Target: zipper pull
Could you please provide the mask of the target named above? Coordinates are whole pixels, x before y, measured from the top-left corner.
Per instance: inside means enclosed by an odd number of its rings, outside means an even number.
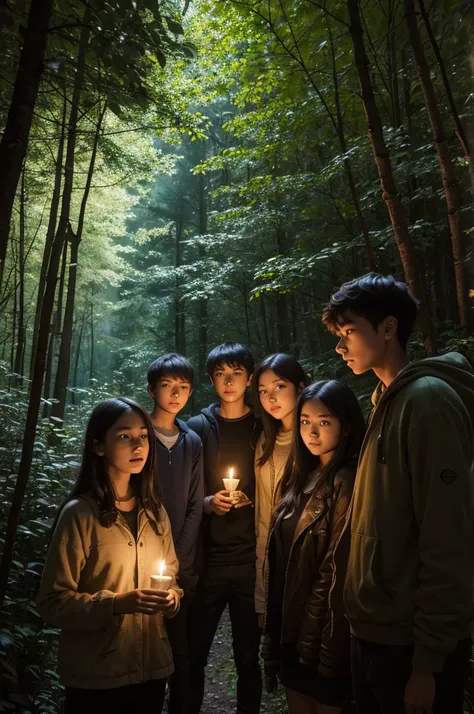
[[[171,449],[168,449],[169,455],[169,466],[171,466]]]

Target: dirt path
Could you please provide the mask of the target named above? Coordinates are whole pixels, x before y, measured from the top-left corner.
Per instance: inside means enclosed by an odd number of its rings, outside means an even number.
[[[230,621],[226,610],[217,631],[209,658],[209,663],[206,669],[206,685],[204,701],[201,710],[201,714],[233,714],[235,710],[236,678],[232,650]],[[286,714],[287,710],[282,690],[275,695],[269,695],[264,692],[262,701],[261,714]]]

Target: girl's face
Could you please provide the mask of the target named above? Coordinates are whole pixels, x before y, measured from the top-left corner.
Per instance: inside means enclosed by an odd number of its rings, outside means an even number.
[[[104,458],[106,465],[106,469],[111,479],[116,479],[127,475],[140,473],[144,467],[149,453],[149,436],[147,427],[142,416],[133,410],[123,413],[106,433],[103,443],[96,442],[96,453]]]
[[[294,412],[297,400],[297,389],[293,383],[280,377],[272,370],[266,370],[260,374],[258,381],[258,390],[261,407],[268,413],[276,419],[283,420]]]
[[[315,456],[319,456],[322,465],[326,465],[332,457],[339,443],[341,434],[341,425],[339,420],[332,414],[321,400],[316,399],[305,402],[302,407],[300,419],[300,432],[302,440],[309,451]]]

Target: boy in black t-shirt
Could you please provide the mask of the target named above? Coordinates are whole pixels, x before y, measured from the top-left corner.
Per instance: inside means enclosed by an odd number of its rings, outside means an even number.
[[[188,421],[188,425],[199,434],[203,442],[205,491],[202,531],[202,558],[200,578],[190,620],[189,644],[191,663],[191,685],[189,714],[199,714],[204,692],[204,673],[209,651],[223,611],[228,604],[232,628],[234,659],[237,671],[237,714],[259,714],[262,686],[259,658],[260,631],[254,605],[256,542],[253,504],[255,493],[254,451],[261,428],[251,408],[245,404],[245,395],[254,371],[254,361],[247,347],[237,343],[227,342],[211,350],[207,360],[207,369],[219,400]],[[223,480],[233,476],[239,480],[237,490],[231,494],[224,486]]]

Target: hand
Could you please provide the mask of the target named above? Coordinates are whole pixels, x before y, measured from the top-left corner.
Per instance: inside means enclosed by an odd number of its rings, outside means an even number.
[[[136,589],[128,592],[115,594],[113,610],[115,614],[133,614],[140,613],[149,615],[153,615],[168,606],[167,592],[153,589]]]
[[[244,492],[240,491],[233,492],[231,497],[233,505],[237,509],[247,506],[252,505],[252,502],[247,496]]]
[[[265,617],[264,613],[257,613],[258,621],[258,625],[260,629],[263,629],[264,627],[265,621]]]
[[[178,594],[174,589],[170,589],[167,594],[166,601],[167,599],[168,603],[163,609],[163,615],[168,618],[174,617],[177,613],[179,607],[180,599]]]
[[[269,694],[276,694],[278,687],[278,680],[277,675],[274,674],[270,675],[265,675],[264,682],[265,687],[265,691]]]
[[[414,669],[405,688],[405,704],[406,714],[433,714],[433,704],[435,696],[435,680],[432,673],[422,672]]]
[[[229,496],[229,492],[225,490],[222,490],[213,495],[210,501],[210,506],[213,512],[219,515],[224,515],[229,512],[232,506],[232,500]]]

